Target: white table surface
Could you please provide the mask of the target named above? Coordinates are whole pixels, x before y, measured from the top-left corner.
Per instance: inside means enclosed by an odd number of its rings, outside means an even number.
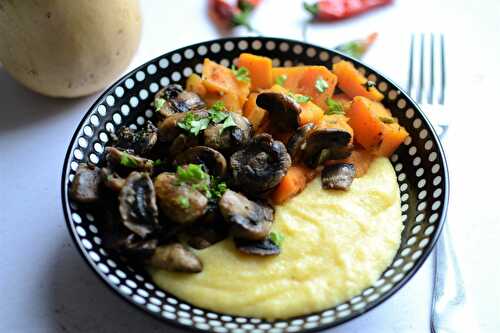
[[[11,79],[0,66],[0,332],[153,332],[168,331],[166,326],[134,309],[110,292],[93,274],[77,253],[67,232],[61,208],[59,189],[63,160],[69,140],[80,119],[97,96],[68,100],[51,99],[30,92]],[[366,62],[404,85],[406,79],[410,32],[433,31],[446,33],[448,77],[448,107],[454,118],[446,143],[452,190],[448,215],[474,315],[482,332],[500,332],[500,276],[498,239],[500,235],[499,182],[496,173],[500,162],[498,144],[500,110],[496,99],[500,92],[499,37],[500,1],[477,1],[399,1],[391,7],[340,23],[316,25],[308,30],[308,41],[329,47],[376,30],[380,33],[380,39],[365,58]],[[165,52],[185,45],[221,36],[205,17],[205,0],[174,1],[154,1],[142,1],[144,21],[143,35],[140,47],[129,69]],[[372,311],[329,332],[428,332],[433,260],[428,260],[411,281],[394,296]],[[301,24],[307,16],[301,8],[301,1],[266,0],[254,17],[253,24],[265,35],[301,39]],[[238,29],[235,33],[242,35],[246,31]]]

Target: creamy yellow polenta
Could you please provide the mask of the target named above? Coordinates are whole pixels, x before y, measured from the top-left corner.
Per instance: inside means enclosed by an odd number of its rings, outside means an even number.
[[[402,227],[399,191],[394,170],[387,158],[378,158],[371,165],[366,175],[354,181],[348,192],[322,190],[319,177],[312,181],[302,193],[276,209],[274,229],[280,231],[285,237],[281,255],[264,258],[240,254],[229,239],[197,252],[204,265],[203,271],[198,274],[173,273],[162,270],[151,270],[153,279],[161,287],[182,299],[195,305],[216,311],[236,315],[263,317],[269,319],[285,318],[315,312],[335,305],[350,298],[374,283],[391,262],[400,244]]]

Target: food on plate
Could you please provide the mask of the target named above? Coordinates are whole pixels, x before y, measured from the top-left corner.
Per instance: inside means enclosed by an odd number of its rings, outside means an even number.
[[[138,0],[125,1],[117,0],[77,0],[71,1],[53,0],[40,2],[26,1],[2,1],[0,5],[0,62],[11,76],[27,87],[41,94],[56,97],[77,97],[91,94],[102,89],[113,81],[126,69],[139,45],[142,22]]]
[[[159,91],[150,102],[155,111],[153,119],[139,128],[121,127],[113,134],[99,165],[81,164],[76,171],[70,190],[71,198],[102,214],[104,244],[134,264],[145,266],[159,286],[193,304],[221,312],[274,319],[304,314],[330,307],[356,294],[373,283],[390,263],[399,247],[402,228],[399,192],[395,173],[388,159],[408,134],[382,102],[378,91],[362,87],[363,76],[350,63],[338,62],[331,71],[322,66],[305,66],[273,69],[269,58],[242,53],[236,67],[230,69],[208,59],[204,59],[201,77],[195,74],[187,79],[185,88],[177,84],[168,85]],[[350,82],[345,90],[336,86],[336,82]],[[361,89],[363,94],[351,96]]]

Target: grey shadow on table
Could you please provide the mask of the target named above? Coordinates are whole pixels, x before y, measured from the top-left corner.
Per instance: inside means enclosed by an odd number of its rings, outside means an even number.
[[[51,323],[51,332],[73,332],[77,333],[90,332],[94,333],[117,332],[125,332],[129,333],[140,332],[167,332],[178,333],[182,331],[170,327],[134,308],[109,290],[86,265],[69,239],[65,239],[58,252],[53,259],[53,267],[48,267],[47,299]]]
[[[14,131],[25,126],[30,126],[37,122],[48,121],[78,103],[86,102],[85,98],[68,99],[47,97],[31,91],[20,84],[16,81],[0,66],[0,98],[1,102],[0,111],[0,132]]]

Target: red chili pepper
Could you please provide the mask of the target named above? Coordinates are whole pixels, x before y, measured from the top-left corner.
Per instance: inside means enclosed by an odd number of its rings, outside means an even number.
[[[219,23],[227,28],[238,26],[246,26],[249,30],[253,30],[249,23],[249,15],[254,7],[244,7],[247,9],[240,9],[239,7],[240,5],[238,1],[238,6],[234,6],[224,0],[210,0],[209,4],[209,8],[218,24]],[[248,5],[241,5],[244,6],[249,6],[251,2],[255,6],[259,4],[261,0],[257,1],[246,0],[242,2],[248,3]]]
[[[243,11],[248,10],[252,10],[256,8],[262,1],[263,0],[238,0],[237,5],[238,8]]]
[[[394,0],[320,0],[313,4],[304,3],[304,8],[313,15],[314,19],[320,21],[334,21],[358,15],[374,8],[392,3]]]

